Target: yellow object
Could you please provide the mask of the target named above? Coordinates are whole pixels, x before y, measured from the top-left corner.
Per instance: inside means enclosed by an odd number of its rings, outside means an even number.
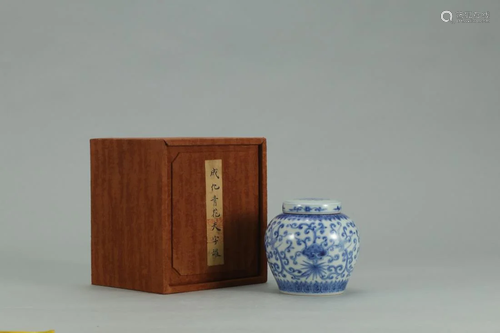
[[[37,332],[33,331],[0,331],[0,333],[55,333],[55,331],[54,330],[50,330],[48,331],[35,331]]]

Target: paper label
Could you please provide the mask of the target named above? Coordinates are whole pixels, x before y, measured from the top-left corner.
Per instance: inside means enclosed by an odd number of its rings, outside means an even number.
[[[222,160],[205,160],[205,167],[206,193],[206,209],[207,231],[207,262],[208,266],[223,265],[224,261],[223,208],[223,185]]]

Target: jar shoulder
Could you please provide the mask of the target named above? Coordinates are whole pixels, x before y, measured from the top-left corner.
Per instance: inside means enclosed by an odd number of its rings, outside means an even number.
[[[336,221],[343,222],[341,221],[349,222],[353,221],[346,215],[342,213],[338,213],[336,214],[316,214],[318,215],[312,214],[282,214],[278,215],[271,220],[270,224],[274,222],[302,222],[306,223],[319,222],[338,222]]]
[[[322,228],[324,227],[333,228],[345,227],[354,230],[357,234],[357,227],[351,219],[345,214],[338,213],[329,215],[325,214],[323,215],[301,214],[281,214],[272,219],[269,223],[267,229],[267,233],[280,229],[281,230],[285,229]]]

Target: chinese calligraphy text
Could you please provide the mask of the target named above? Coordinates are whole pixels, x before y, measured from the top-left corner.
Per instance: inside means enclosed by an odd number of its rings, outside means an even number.
[[[205,160],[206,199],[207,238],[207,262],[208,266],[223,265],[224,263],[223,210],[223,183],[222,160]]]

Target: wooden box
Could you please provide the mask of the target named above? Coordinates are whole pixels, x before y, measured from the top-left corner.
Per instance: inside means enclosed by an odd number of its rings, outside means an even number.
[[[265,138],[136,138],[132,139],[90,139],[91,157],[91,220],[92,284],[165,294],[267,282],[267,266],[263,241],[267,218],[266,143]]]

